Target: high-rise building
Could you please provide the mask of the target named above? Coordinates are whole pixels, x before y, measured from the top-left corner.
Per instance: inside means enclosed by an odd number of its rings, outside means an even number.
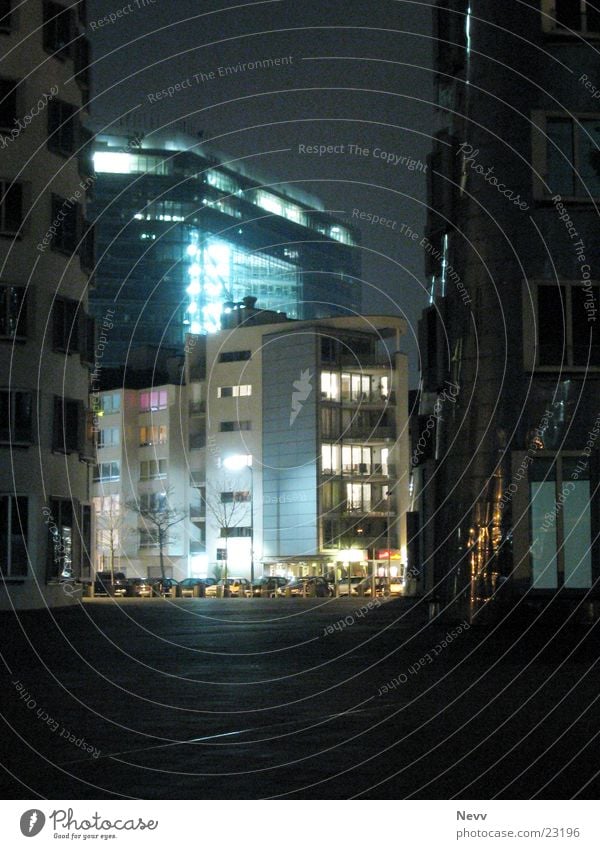
[[[436,63],[439,129],[432,154],[426,260],[431,282],[431,304],[423,318],[423,377],[421,415],[423,447],[419,454],[423,507],[421,540],[429,586],[447,599],[473,606],[490,599],[498,589],[507,598],[543,601],[557,597],[577,603],[596,597],[600,571],[599,522],[600,342],[597,326],[600,291],[597,199],[600,195],[600,112],[597,99],[597,45],[600,38],[599,4],[578,0],[498,3],[494,0],[444,0],[435,6],[437,49]]]
[[[86,137],[80,119],[87,114],[87,43],[82,33],[86,5],[36,1],[27,3],[7,2],[0,3],[0,338],[0,608],[67,604],[77,590],[73,579],[90,574],[90,507],[88,495],[88,463],[94,457],[87,411],[88,365],[95,357],[94,330],[86,314],[88,275],[92,248],[85,216],[86,189],[93,180],[85,152]]]
[[[155,131],[144,137],[141,133],[120,137],[99,134],[94,145],[95,186],[93,207],[97,242],[96,288],[90,300],[97,319],[110,307],[115,310],[115,326],[105,349],[105,366],[124,366],[131,349],[148,344],[181,352],[186,333],[213,332],[218,329],[224,302],[238,302],[248,295],[259,299],[262,307],[300,318],[360,312],[360,262],[355,229],[325,213],[321,203],[294,187],[278,183],[265,184],[248,175],[244,161],[225,162],[206,152],[199,141],[176,132]]]

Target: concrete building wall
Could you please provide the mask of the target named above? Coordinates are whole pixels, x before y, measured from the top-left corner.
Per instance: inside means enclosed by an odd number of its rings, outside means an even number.
[[[81,36],[58,57],[43,28],[42,2],[29,2],[12,11],[0,32],[0,78],[14,82],[16,89],[16,122],[1,135],[0,179],[22,187],[21,222],[17,232],[6,225],[6,194],[0,236],[0,288],[4,300],[9,286],[24,291],[26,317],[16,335],[7,329],[0,341],[0,366],[4,404],[9,393],[27,393],[31,403],[31,435],[24,439],[16,438],[14,427],[30,417],[21,410],[7,422],[7,406],[3,406],[3,438],[0,447],[0,488],[4,528],[0,537],[3,577],[0,593],[0,607],[36,607],[67,604],[78,593],[73,583],[60,575],[89,576],[89,492],[84,409],[87,405],[88,381],[84,335],[88,280],[80,259],[80,249],[59,249],[58,237],[50,231],[57,209],[52,207],[52,194],[78,203],[83,217],[88,180],[80,166],[78,152],[83,140],[77,129],[78,120],[85,114],[84,91],[74,77],[76,52],[87,44]],[[80,346],[70,353],[58,349],[52,334],[57,295],[79,305]],[[49,112],[59,101],[75,108],[71,149],[58,153],[50,149]],[[55,414],[55,401],[67,398],[79,406],[80,415],[75,438],[73,425],[61,449]],[[77,12],[66,12],[74,39],[78,31]],[[25,553],[27,563],[15,573],[14,564]],[[81,226],[77,240],[85,233]],[[15,505],[19,496],[22,508]]]

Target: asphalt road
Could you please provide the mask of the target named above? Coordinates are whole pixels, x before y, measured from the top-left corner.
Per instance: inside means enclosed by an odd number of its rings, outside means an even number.
[[[5,798],[91,799],[100,798],[283,798],[464,799],[597,798],[600,790],[600,689],[598,628],[529,627],[527,623],[495,630],[427,622],[425,607],[405,600],[387,601],[367,611],[367,599],[103,600],[61,612],[2,616],[3,678],[2,790]]]

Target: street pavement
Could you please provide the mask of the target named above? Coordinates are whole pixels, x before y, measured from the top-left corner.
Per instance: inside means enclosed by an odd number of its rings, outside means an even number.
[[[5,798],[93,799],[114,798],[466,799],[597,798],[600,788],[600,691],[598,626],[561,627],[553,623],[538,627],[525,620],[500,628],[428,620],[425,603],[406,599],[373,601],[354,599],[96,599],[53,613],[2,614],[3,700],[2,789]]]

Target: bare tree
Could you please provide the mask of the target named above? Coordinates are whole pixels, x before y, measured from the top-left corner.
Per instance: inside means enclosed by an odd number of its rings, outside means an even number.
[[[243,521],[247,520],[251,509],[248,498],[242,497],[242,493],[234,492],[234,486],[231,481],[224,479],[220,485],[208,486],[201,496],[206,508],[207,518],[209,513],[221,531],[221,537],[225,542],[225,559],[221,577],[226,580],[228,576],[228,543],[231,529],[239,526]]]
[[[96,527],[99,532],[100,539],[97,540],[97,546],[101,551],[108,550],[109,560],[109,567],[111,578],[111,585],[114,585],[115,561],[117,553],[122,550],[125,541],[132,533],[132,528],[125,523],[125,512],[121,509],[121,505],[113,497],[109,497],[109,509],[96,511]]]
[[[169,533],[172,528],[187,518],[187,512],[181,509],[173,507],[170,502],[173,492],[172,488],[168,488],[165,492],[156,494],[157,498],[147,504],[141,503],[138,499],[127,503],[127,508],[142,518],[144,525],[155,534],[156,542],[159,548],[159,554],[161,577],[163,583],[166,578],[164,564],[164,548],[171,541]]]

